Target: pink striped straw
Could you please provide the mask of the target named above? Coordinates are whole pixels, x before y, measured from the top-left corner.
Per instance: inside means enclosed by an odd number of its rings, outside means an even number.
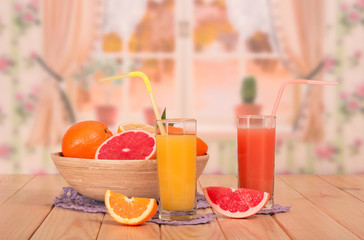
[[[275,101],[274,106],[272,111],[271,116],[275,116],[281,99],[283,92],[287,84],[302,84],[321,85],[329,85],[334,86],[338,84],[337,82],[331,81],[324,81],[314,80],[298,79],[294,79],[292,80],[288,80],[282,83],[279,90],[278,94]],[[268,127],[271,128],[273,123],[273,118],[271,118],[270,123],[269,121]]]

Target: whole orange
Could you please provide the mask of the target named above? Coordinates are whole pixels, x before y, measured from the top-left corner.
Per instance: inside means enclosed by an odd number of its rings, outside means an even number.
[[[206,154],[208,150],[208,146],[201,138],[197,137],[196,139],[197,147],[197,156],[201,156]]]
[[[63,156],[67,157],[80,158],[86,158],[91,159],[95,158],[95,154],[98,148],[105,140],[109,138],[113,135],[106,125],[104,123],[97,121],[83,121],[77,123],[73,125],[68,129],[64,135],[62,142],[62,150]]]

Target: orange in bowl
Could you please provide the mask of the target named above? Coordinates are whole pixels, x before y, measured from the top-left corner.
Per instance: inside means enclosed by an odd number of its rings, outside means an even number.
[[[202,156],[206,154],[207,154],[208,148],[208,146],[201,138],[197,137],[196,140],[197,145],[196,149],[197,153],[197,156]]]
[[[83,158],[90,159],[95,158],[95,154],[97,150],[102,143],[113,135],[106,125],[104,123],[97,121],[83,121],[75,124],[70,127],[66,132],[63,137],[62,142],[62,152],[64,157],[79,158]]]

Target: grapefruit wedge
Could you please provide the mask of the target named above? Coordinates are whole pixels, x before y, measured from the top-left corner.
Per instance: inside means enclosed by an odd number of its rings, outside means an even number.
[[[269,199],[270,194],[265,192],[242,188],[236,189],[224,187],[212,186],[214,187],[207,187],[203,189],[205,197],[208,202],[215,211],[228,217],[235,218],[245,218],[253,215],[260,211],[265,205]]]
[[[156,157],[156,140],[154,135],[146,131],[142,130],[130,130],[119,133],[108,139],[100,145],[96,152],[95,158],[98,159],[123,160],[137,160],[152,159]]]

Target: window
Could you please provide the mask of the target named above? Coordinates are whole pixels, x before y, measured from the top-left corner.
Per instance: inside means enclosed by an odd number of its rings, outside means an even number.
[[[271,90],[277,88],[282,80],[289,77],[279,60],[272,43],[268,15],[261,11],[267,11],[266,1],[253,2],[260,9],[255,14],[251,12],[251,3],[247,1],[239,1],[244,4],[239,9],[249,18],[261,18],[257,26],[250,24],[257,19],[245,19],[243,26],[238,25],[241,19],[231,20],[240,14],[229,0],[197,0],[193,1],[173,0],[143,0],[128,2],[128,8],[124,11],[124,1],[108,0],[104,17],[102,41],[96,53],[97,57],[103,59],[117,59],[120,63],[121,73],[138,70],[146,73],[151,82],[157,103],[161,109],[167,106],[167,116],[179,117],[186,116],[197,118],[201,127],[207,131],[217,129],[209,125],[223,126],[235,133],[234,120],[234,106],[240,103],[240,86],[243,76],[250,74],[255,75],[258,79],[258,101],[264,104],[263,114],[270,114],[277,91]],[[143,121],[143,109],[151,106],[143,81],[136,79],[124,80],[119,86],[121,95],[109,100],[119,106],[119,118],[123,121]],[[281,103],[280,110],[289,108],[289,101]],[[289,113],[285,118],[287,124],[290,120]]]

